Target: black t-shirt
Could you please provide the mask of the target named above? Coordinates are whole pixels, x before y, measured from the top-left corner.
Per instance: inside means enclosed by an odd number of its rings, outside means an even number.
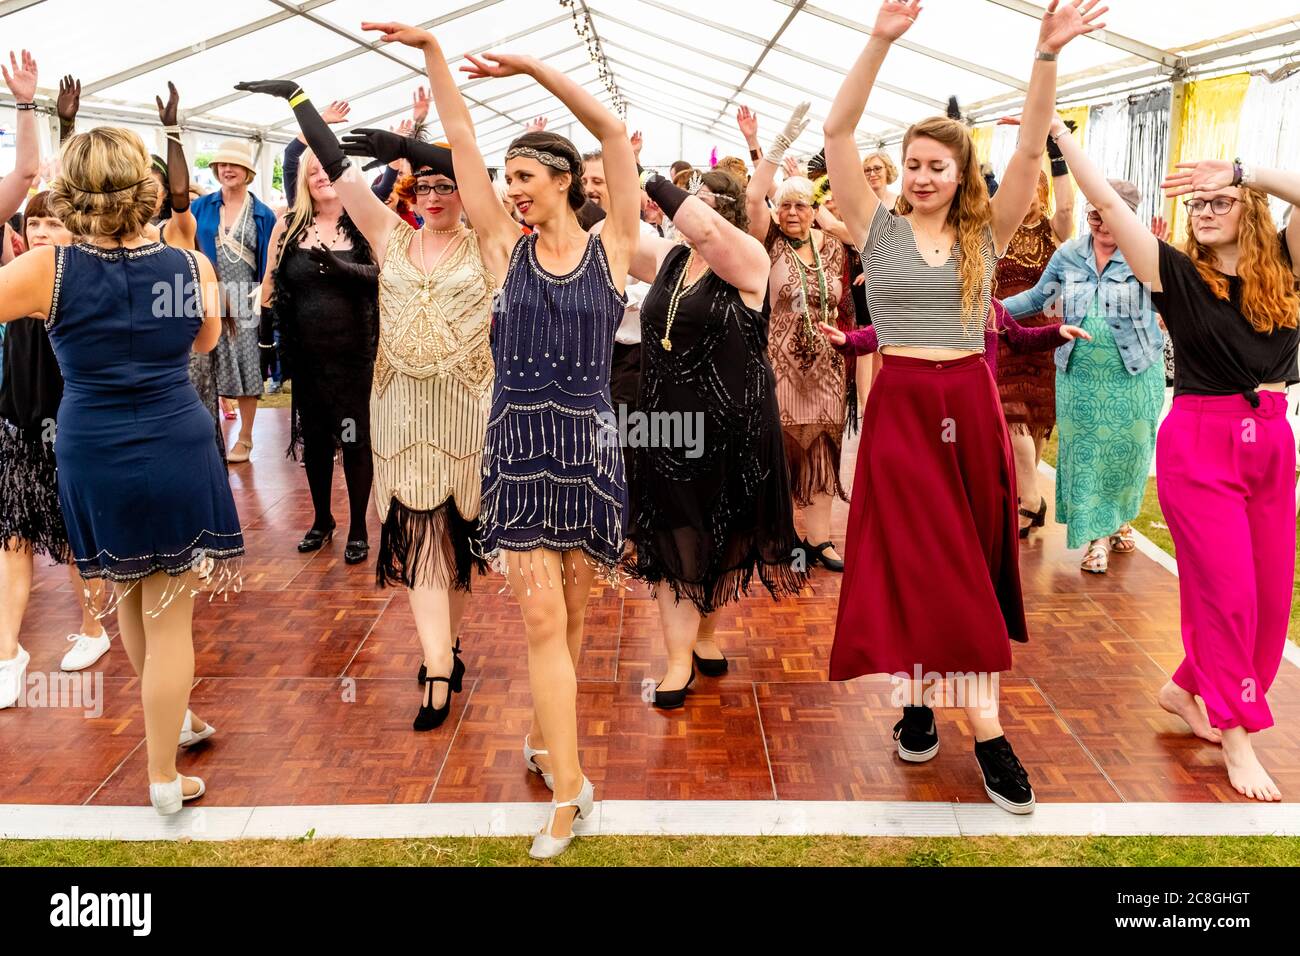
[[[1152,301],[1163,317],[1174,347],[1175,361],[1174,394],[1211,395],[1243,394],[1257,404],[1256,387],[1264,383],[1284,382],[1289,385],[1299,382],[1300,328],[1280,328],[1269,334],[1257,333],[1240,310],[1241,278],[1228,276],[1230,301],[1219,300],[1201,278],[1190,257],[1162,241],[1159,248],[1159,274],[1163,291],[1152,295]],[[1284,233],[1278,234],[1286,263],[1291,264]]]

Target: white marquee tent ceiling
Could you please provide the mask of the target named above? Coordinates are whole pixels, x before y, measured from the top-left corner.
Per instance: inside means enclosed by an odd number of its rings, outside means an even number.
[[[59,76],[69,72],[81,79],[84,122],[157,123],[153,97],[173,81],[181,91],[184,122],[190,129],[212,136],[240,135],[280,144],[297,132],[283,101],[232,90],[238,80],[288,76],[299,81],[318,104],[343,98],[351,102],[351,125],[391,125],[409,114],[411,94],[424,77],[417,51],[376,42],[359,30],[362,19],[383,18],[424,25],[435,32],[457,67],[462,53],[503,50],[543,56],[608,103],[611,99],[567,8],[554,0],[174,0],[164,3],[105,4],[96,0],[10,0],[0,3],[0,25],[7,43],[28,46],[39,58],[42,88],[52,99]],[[819,127],[844,73],[861,50],[878,5],[872,0],[744,0],[740,3],[697,5],[653,0],[576,0],[577,15],[588,12],[618,90],[628,103],[628,127],[645,131],[645,163],[660,166],[682,156],[699,161],[716,145],[720,154],[742,152],[733,112],[742,103],[760,112],[766,142],[798,100],[811,100],[814,122],[797,148],[810,153],[819,147]],[[1276,60],[1300,51],[1300,3],[1295,0],[1188,0],[1109,0],[1108,31],[1076,41],[1061,56],[1061,101],[1156,84],[1174,75]],[[887,60],[860,131],[863,143],[896,140],[906,124],[942,110],[949,94],[958,94],[967,114],[987,119],[1019,108],[1042,5],[1022,0],[929,0],[919,21]],[[559,103],[527,78],[463,82],[485,153],[496,158],[528,119],[541,115],[584,147],[592,141]]]

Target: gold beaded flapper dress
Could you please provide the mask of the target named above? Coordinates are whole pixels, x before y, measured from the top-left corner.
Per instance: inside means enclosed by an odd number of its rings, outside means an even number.
[[[468,591],[473,567],[486,568],[477,555],[482,454],[494,377],[489,340],[494,280],[482,262],[476,235],[471,231],[425,276],[410,262],[408,250],[420,234],[401,221],[390,236],[379,280],[380,329],[370,406],[374,472],[373,497],[384,523],[376,573],[379,584],[451,586]]]

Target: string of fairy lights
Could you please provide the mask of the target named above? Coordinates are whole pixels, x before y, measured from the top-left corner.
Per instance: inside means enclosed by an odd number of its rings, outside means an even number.
[[[607,61],[585,2],[581,0],[559,0],[560,6],[570,10],[575,31],[585,42],[590,61],[597,69],[600,80],[612,98],[612,106],[620,118],[626,119],[627,103],[620,91]]]

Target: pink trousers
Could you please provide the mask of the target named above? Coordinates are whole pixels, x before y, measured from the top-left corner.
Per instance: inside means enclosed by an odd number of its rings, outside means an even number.
[[[1211,726],[1225,729],[1240,726],[1253,733],[1274,724],[1265,696],[1277,673],[1287,637],[1295,564],[1296,528],[1295,496],[1296,442],[1285,416],[1287,404],[1284,393],[1263,391],[1259,408],[1253,408],[1243,396],[1178,396],[1157,437],[1158,496],[1175,545],[1180,578],[1181,625],[1185,657],[1172,679],[1179,687],[1204,699]]]

